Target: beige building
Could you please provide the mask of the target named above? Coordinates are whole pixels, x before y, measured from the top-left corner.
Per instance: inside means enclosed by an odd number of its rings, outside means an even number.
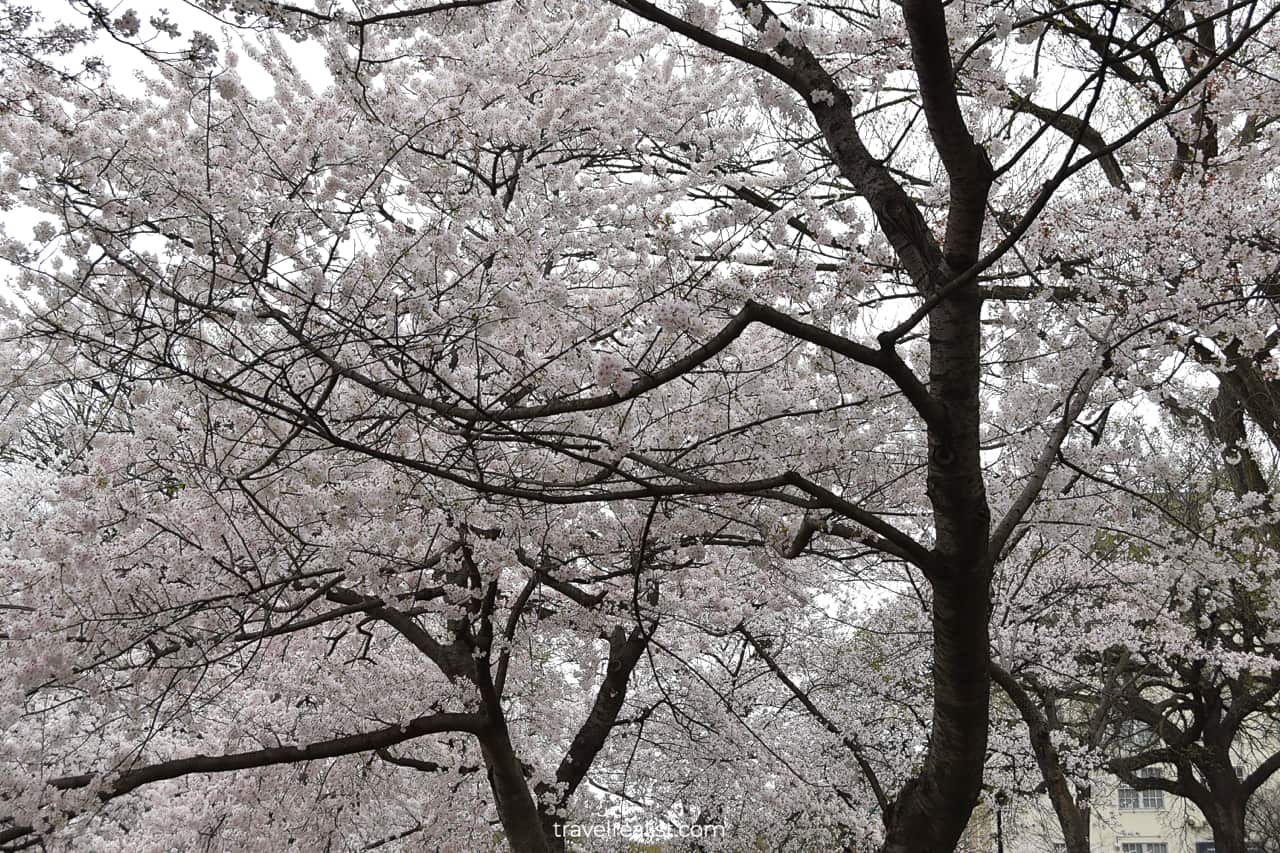
[[[1108,776],[1097,780],[1093,787],[1090,840],[1092,853],[1215,853],[1212,832],[1199,809],[1188,801],[1164,792],[1135,790]],[[989,832],[991,852],[1003,848],[1004,853],[1055,853],[1065,849],[1056,816],[1047,798],[1043,798],[1036,806],[1005,806],[998,821],[987,815],[983,835]]]
[[[1200,812],[1193,804],[1164,792],[1134,790],[1109,777],[1096,781],[1093,788],[1090,836],[1092,850],[1096,853],[1213,853],[1212,833]],[[1010,815],[1007,807],[1002,820],[1005,853],[1048,853],[1065,849],[1055,813],[1046,798],[1037,808],[1023,808]]]

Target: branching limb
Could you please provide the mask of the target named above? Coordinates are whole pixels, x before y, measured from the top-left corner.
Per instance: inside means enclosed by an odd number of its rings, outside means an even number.
[[[110,776],[100,773],[88,773],[56,778],[48,782],[49,787],[62,791],[82,789],[95,785],[102,785],[97,797],[104,803],[152,783],[199,774],[213,774],[335,758],[384,749],[423,736],[448,732],[478,733],[484,725],[483,716],[471,713],[439,713],[417,717],[404,723],[368,732],[341,736],[301,746],[282,746],[216,756],[198,755],[154,764],[126,771]],[[36,831],[31,826],[14,826],[0,833],[0,845],[10,844]]]
[[[1052,470],[1061,448],[1075,421],[1083,410],[1089,399],[1091,390],[1103,373],[1103,367],[1100,363],[1088,369],[1076,381],[1062,406],[1062,414],[1042,448],[1024,486],[992,533],[990,545],[988,551],[990,560],[997,561],[1003,554],[1004,548],[1015,528],[1025,516],[1039,495],[1045,481]]]
[[[744,625],[739,625],[736,630],[744,638],[779,681],[785,686],[815,720],[830,732],[840,737],[843,745],[849,750],[873,793],[882,816],[887,824],[892,811],[892,802],[888,797],[866,755],[865,748],[853,737],[843,734],[841,730],[786,673],[773,657]]]

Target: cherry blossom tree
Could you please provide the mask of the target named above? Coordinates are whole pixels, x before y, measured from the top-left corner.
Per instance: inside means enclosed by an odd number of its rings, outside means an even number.
[[[1132,488],[1130,504],[1109,507],[1105,531],[1077,531],[1036,542],[1038,567],[1029,567],[1020,579],[1022,603],[1009,602],[1003,622],[1000,660],[993,662],[993,678],[1021,715],[1068,849],[1087,849],[1093,779],[1109,773],[1136,790],[1161,790],[1189,800],[1204,814],[1221,849],[1247,851],[1246,816],[1250,799],[1280,768],[1273,727],[1280,690],[1276,614],[1268,593],[1275,573],[1274,512],[1258,509],[1264,496],[1241,489],[1231,470],[1253,455],[1247,447],[1228,443],[1224,460],[1216,459],[1214,431],[1197,436],[1183,425],[1173,446],[1153,447],[1155,464],[1139,463],[1111,470]],[[1074,584],[1059,561],[1074,548],[1096,561],[1099,581]],[[1046,610],[1042,596],[1052,596],[1060,606]]]
[[[1125,448],[1105,428],[1107,413],[1159,388],[1184,321],[1221,297],[1202,285],[1226,271],[1249,296],[1267,276],[1249,240],[1212,242],[1170,293],[1140,286],[1182,259],[1164,247],[1194,233],[1171,212],[1230,209],[1272,145],[1266,94],[1277,8],[1217,1],[1187,19],[1175,4],[824,4],[592,2],[198,3],[217,39],[159,12],[75,2],[86,37],[121,45],[148,68],[131,84],[65,72],[47,38],[10,38],[4,76],[18,95],[0,116],[3,204],[34,223],[3,246],[16,270],[5,337],[6,540],[7,843],[115,846],[350,847],[432,841],[450,848],[556,850],[573,819],[626,804],[704,822],[752,802],[697,771],[724,743],[768,772],[772,788],[737,825],[784,850],[812,814],[830,838],[875,837],[887,852],[953,850],[981,794],[988,751],[993,582],[1063,505],[1042,500],[1085,478],[1062,459],[1101,441],[1082,469],[1094,475]],[[927,625],[926,709],[894,765],[885,734],[906,732],[904,701],[869,710],[858,735],[850,696],[814,689],[811,651],[846,641],[828,613],[795,620],[815,637],[785,635],[761,610],[790,607],[776,579],[794,574],[800,599],[885,584],[911,592]],[[1194,127],[1259,103],[1238,181],[1191,180],[1208,146]],[[823,773],[806,775],[794,762],[815,722],[824,733]],[[1144,167],[1178,162],[1177,205]],[[657,779],[637,798],[625,745]],[[211,801],[197,775],[238,771]],[[57,416],[57,395],[93,405]],[[1034,74],[1047,71],[1062,85],[1041,93]],[[1227,359],[1261,352],[1247,336]],[[492,804],[499,833],[474,817]]]
[[[1129,379],[1151,402],[1183,425],[1170,428],[1178,440],[1145,440],[1146,429],[1111,425],[1105,444],[1120,440],[1155,457],[1149,467],[1117,459],[1107,446],[1063,461],[1091,488],[1120,486],[1132,506],[1096,508],[1099,518],[1149,520],[1157,516],[1176,531],[1161,537],[1138,525],[1111,522],[1106,553],[1113,559],[1119,541],[1170,567],[1166,576],[1141,582],[1162,591],[1165,614],[1156,618],[1143,606],[1121,622],[1132,627],[1128,636],[1110,635],[1112,650],[1091,647],[1093,669],[1065,687],[1060,658],[997,662],[992,674],[1023,717],[1069,850],[1088,850],[1090,773],[1106,766],[1133,788],[1159,788],[1189,798],[1207,815],[1220,849],[1245,850],[1243,819],[1247,799],[1274,772],[1266,730],[1275,699],[1274,615],[1264,603],[1276,540],[1266,453],[1277,447],[1271,374],[1276,270],[1273,199],[1264,187],[1272,179],[1271,147],[1258,136],[1271,102],[1253,97],[1257,80],[1252,73],[1226,74],[1203,92],[1197,105],[1163,128],[1169,156],[1125,163],[1121,185],[1130,202],[1097,211],[1111,240],[1096,240],[1073,264],[1074,277],[1110,283],[1111,297],[1142,306],[1140,316],[1163,325],[1167,345],[1152,347]],[[1214,55],[1224,33],[1200,10],[1174,10],[1149,21],[1182,43],[1177,74],[1193,73]],[[1037,589],[1063,603],[1074,598],[1091,616],[1071,620],[1083,632],[1100,610],[1118,615],[1119,583],[1072,583],[1060,573],[1052,587]],[[1150,55],[1141,71],[1116,75],[1139,98],[1177,85]],[[1135,753],[1131,743],[1117,756],[1115,731],[1134,722],[1152,731],[1155,741]],[[1191,239],[1151,239],[1174,216]],[[1054,537],[1037,544],[1037,554],[1060,553],[1067,540]],[[1134,771],[1157,763],[1171,767],[1163,779],[1137,775]],[[1097,560],[1099,547],[1087,536],[1073,547]],[[1030,617],[1047,626],[1060,618],[1059,607]],[[1065,754],[1060,740],[1069,730],[1077,755]],[[1262,762],[1237,775],[1244,754]],[[1092,428],[1099,444],[1108,430],[1105,418]],[[1206,467],[1203,460],[1221,452],[1221,464]],[[1170,465],[1190,479],[1173,483]],[[1020,584],[1036,572],[1029,565]]]

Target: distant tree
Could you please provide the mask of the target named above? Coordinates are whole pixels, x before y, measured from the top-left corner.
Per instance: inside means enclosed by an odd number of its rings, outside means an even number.
[[[1251,841],[1261,846],[1262,853],[1275,853],[1280,850],[1280,797],[1275,786],[1266,786],[1259,790],[1250,800],[1246,822],[1246,828]]]
[[[1087,845],[1092,776],[1107,772],[1135,790],[1160,790],[1190,800],[1208,819],[1218,849],[1241,853],[1247,849],[1246,814],[1250,798],[1280,770],[1275,721],[1280,710],[1280,647],[1276,646],[1277,616],[1270,594],[1277,562],[1271,518],[1255,509],[1264,496],[1240,490],[1229,466],[1254,457],[1240,435],[1224,449],[1227,464],[1213,462],[1216,435],[1201,435],[1200,467],[1179,467],[1195,457],[1197,440],[1183,425],[1170,440],[1177,450],[1155,451],[1150,458],[1176,481],[1158,485],[1144,460],[1130,466],[1126,480],[1138,502],[1109,510],[1108,533],[1089,548],[1105,583],[1051,587],[1059,607],[1050,613],[1032,598],[1015,609],[1035,617],[1008,632],[1030,641],[993,668],[994,677],[1022,714],[1065,837]],[[1158,586],[1163,563],[1177,566],[1163,590]],[[1055,637],[1038,650],[1032,633],[1048,631]],[[1044,588],[1046,578],[1025,585]]]

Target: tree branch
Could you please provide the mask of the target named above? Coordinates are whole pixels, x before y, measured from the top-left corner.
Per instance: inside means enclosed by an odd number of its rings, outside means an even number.
[[[56,778],[48,781],[49,787],[62,791],[82,789],[105,782],[97,795],[101,801],[107,802],[149,784],[196,774],[212,774],[334,758],[382,749],[423,736],[448,732],[478,733],[484,725],[484,717],[473,713],[438,713],[414,718],[404,723],[368,732],[342,736],[301,746],[282,746],[216,756],[199,755],[159,763],[121,772],[110,777],[102,773],[88,773]],[[6,844],[35,832],[31,826],[14,826],[0,833],[0,844]]]
[[[872,791],[880,810],[882,819],[888,825],[892,812],[892,804],[866,756],[864,747],[851,736],[844,735],[840,729],[787,674],[770,654],[744,625],[740,624],[736,629],[760,657],[774,675],[824,728],[841,738],[842,744],[849,750]]]

